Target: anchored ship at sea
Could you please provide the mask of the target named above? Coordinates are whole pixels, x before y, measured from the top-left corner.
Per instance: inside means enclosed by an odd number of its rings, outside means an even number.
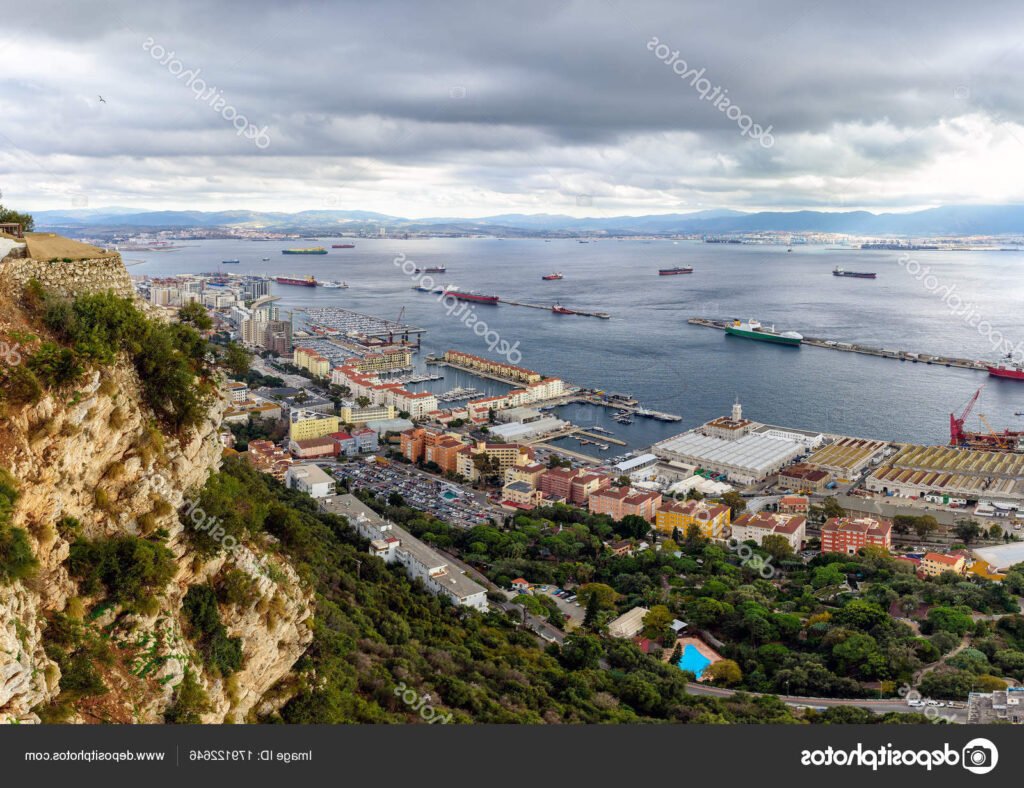
[[[346,243],[341,244],[332,244],[332,248],[339,249],[343,249],[354,248],[356,244]]]
[[[287,255],[322,255],[328,253],[326,248],[322,247],[313,247],[309,248],[304,248],[288,249],[282,250],[282,254]]]
[[[847,271],[841,267],[836,266],[833,270],[833,276],[854,278],[875,279],[877,274],[873,272],[865,272]]]
[[[694,271],[693,267],[687,266],[680,267],[676,267],[664,269],[659,269],[659,275],[662,276],[678,275],[683,274],[692,274]]]
[[[316,287],[318,283],[314,276],[310,276],[298,278],[278,276],[273,278],[276,283],[286,285],[310,287]]]
[[[726,325],[725,330],[728,334],[739,337],[792,346],[799,346],[803,340],[802,335],[792,331],[780,332],[776,331],[774,326],[766,327],[757,321],[752,319],[746,322],[736,320]]]
[[[490,304],[498,304],[500,298],[496,295],[486,294],[475,291],[466,292],[458,290],[448,290],[447,292],[459,300],[477,303]]]
[[[1012,361],[1012,353],[996,364],[987,364],[986,368],[990,376],[1020,381],[1024,381],[1024,364]]]
[[[425,273],[429,274],[440,273],[446,273],[446,266],[442,265],[440,266],[436,266],[428,267],[423,269],[417,268],[414,271],[415,274]]]

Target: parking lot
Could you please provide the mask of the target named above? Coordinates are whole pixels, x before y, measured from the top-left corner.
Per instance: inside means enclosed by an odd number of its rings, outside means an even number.
[[[456,526],[469,527],[485,523],[492,517],[500,517],[478,502],[472,494],[449,482],[411,473],[399,466],[384,466],[358,462],[339,464],[330,468],[336,479],[347,479],[352,489],[366,489],[381,497],[385,498],[392,493],[399,493],[408,505],[431,514],[437,518]]]
[[[580,605],[573,592],[563,591],[556,586],[546,586],[546,591],[541,590],[545,586],[539,586],[535,589],[534,593],[539,595],[543,594],[553,599],[561,612],[565,615],[576,625],[581,625],[585,615],[585,609]],[[558,591],[562,591],[560,596]]]

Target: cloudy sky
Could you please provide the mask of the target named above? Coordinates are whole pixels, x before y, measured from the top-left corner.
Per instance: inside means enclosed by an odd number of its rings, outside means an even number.
[[[733,209],[907,210],[943,204],[1024,202],[1024,5],[1017,0],[965,6],[962,2],[715,2],[630,0],[479,2],[132,2],[55,3],[36,0],[5,16],[0,35],[0,186],[5,204],[26,209],[120,206],[142,209],[364,209],[412,217],[548,212],[585,216]]]

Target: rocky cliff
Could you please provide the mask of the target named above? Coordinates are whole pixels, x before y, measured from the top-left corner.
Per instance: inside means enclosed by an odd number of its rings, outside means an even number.
[[[162,434],[145,409],[134,370],[124,364],[88,372],[74,391],[47,395],[34,405],[11,409],[0,417],[0,465],[14,477],[19,492],[10,524],[27,532],[39,567],[29,579],[0,585],[0,723],[39,721],[37,711],[60,698],[62,673],[45,649],[49,620],[62,612],[110,644],[111,661],[98,666],[106,691],[72,704],[72,722],[160,722],[186,670],[198,679],[209,699],[203,722],[246,721],[262,699],[262,710],[276,702],[264,697],[289,671],[311,640],[312,595],[269,543],[243,545],[207,560],[193,553],[185,530],[198,522],[191,498],[219,466],[222,448],[217,435],[224,401],[216,401],[203,424],[182,442]],[[104,601],[102,594],[84,594],[66,566],[74,539],[100,539],[125,535],[159,538],[174,554],[175,577],[142,612],[130,612]],[[220,603],[218,611],[229,636],[242,638],[242,667],[226,680],[205,669],[188,637],[181,609],[182,598],[192,584],[218,583],[227,573],[248,575],[250,590],[246,605]],[[0,316],[0,334],[18,323]]]

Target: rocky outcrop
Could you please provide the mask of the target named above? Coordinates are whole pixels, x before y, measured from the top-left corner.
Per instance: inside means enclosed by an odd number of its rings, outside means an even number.
[[[47,616],[66,611],[110,639],[116,661],[102,670],[108,690],[94,706],[75,708],[74,721],[160,722],[186,669],[193,672],[207,691],[210,708],[203,721],[246,721],[271,687],[283,678],[311,641],[312,596],[289,565],[266,542],[243,545],[207,561],[192,552],[186,531],[194,521],[179,514],[220,463],[222,448],[218,434],[225,401],[213,403],[206,420],[184,441],[162,435],[143,406],[137,375],[128,364],[91,372],[74,392],[46,396],[35,405],[10,412],[0,422],[0,463],[17,481],[19,494],[11,524],[27,531],[40,568],[28,581],[0,586],[0,723],[38,721],[34,710],[60,697],[60,670],[45,652]],[[176,558],[177,574],[156,600],[151,615],[123,611],[82,594],[65,567],[74,535],[62,526],[68,517],[78,521],[77,533],[88,539],[126,535],[161,536]],[[207,674],[185,634],[187,626],[181,615],[181,601],[191,584],[214,582],[234,570],[245,572],[252,579],[252,603],[244,606],[220,605],[221,618],[230,636],[242,638],[243,666],[227,680]]]

